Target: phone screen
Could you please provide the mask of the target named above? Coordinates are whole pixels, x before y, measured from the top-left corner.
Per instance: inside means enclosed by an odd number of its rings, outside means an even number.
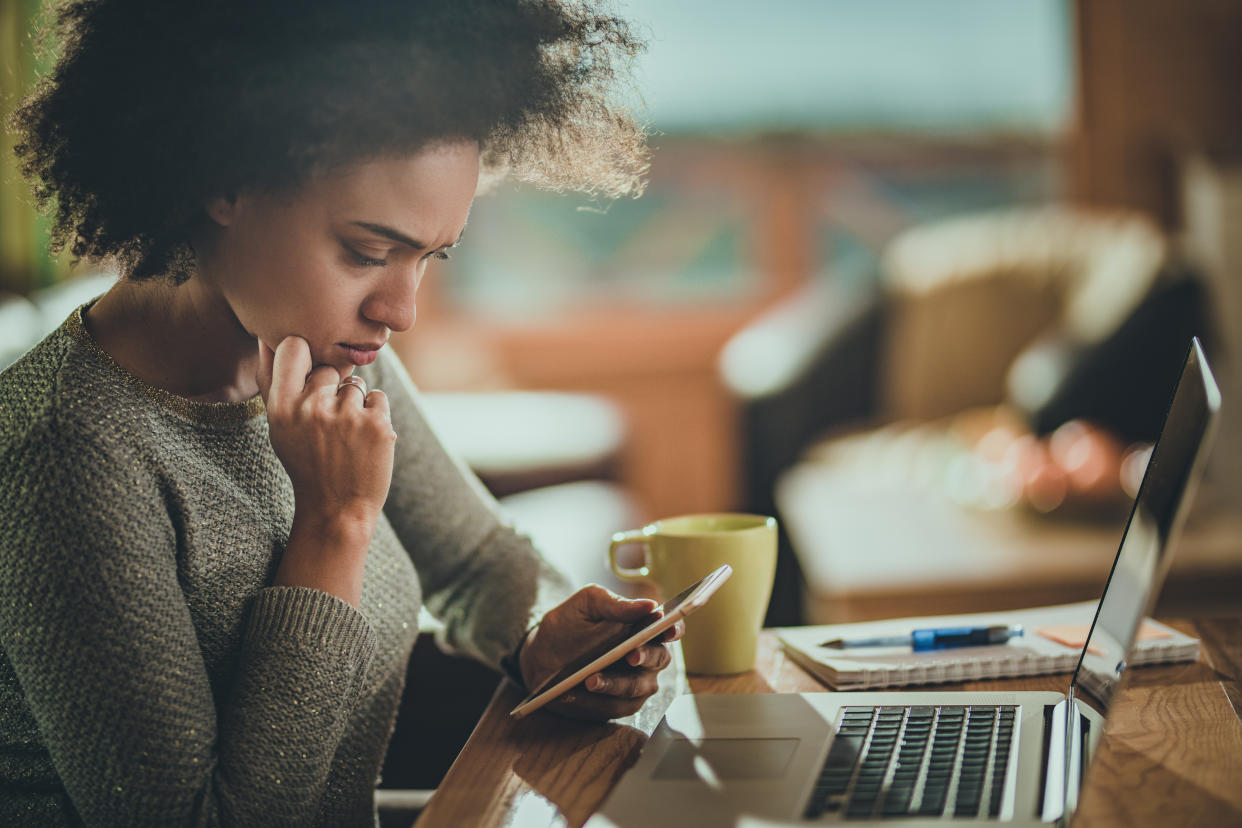
[[[604,657],[622,644],[628,645],[611,658],[594,665],[593,672],[603,669],[621,658],[634,648],[648,642],[676,622],[664,623],[680,610],[685,610],[687,614],[705,601],[731,574],[731,568],[723,566],[689,587],[654,610],[648,621],[640,622],[609,637],[568,662],[555,674],[543,682],[517,707],[515,711]],[[585,680],[585,675],[579,680]]]

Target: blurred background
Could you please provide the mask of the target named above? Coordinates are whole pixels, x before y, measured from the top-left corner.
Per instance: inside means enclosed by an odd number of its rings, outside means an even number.
[[[604,563],[609,534],[661,516],[732,508],[776,514],[784,529],[771,624],[988,609],[1093,597],[1106,577],[1145,448],[1155,436],[1192,333],[1203,336],[1227,397],[1242,384],[1242,108],[1242,4],[1230,0],[804,0],[620,0],[615,4],[651,41],[636,67],[654,150],[649,189],[640,199],[606,203],[506,186],[477,199],[462,248],[423,282],[417,329],[392,341],[427,396],[428,415],[527,531],[579,580],[616,584]],[[0,188],[0,357],[9,362],[107,282],[50,257],[6,138]],[[1232,606],[1242,582],[1239,418],[1228,411],[1207,485],[1166,596],[1173,606]],[[46,69],[28,37],[35,0],[1,0],[4,110]]]

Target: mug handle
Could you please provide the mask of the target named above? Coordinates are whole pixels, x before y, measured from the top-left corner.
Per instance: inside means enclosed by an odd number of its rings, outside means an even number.
[[[649,564],[650,558],[647,535],[641,528],[617,533],[612,536],[609,553],[609,563],[612,570],[620,579],[632,581],[645,581],[650,579],[650,571],[649,566],[645,565],[635,569],[628,569],[619,565],[616,558],[616,553],[619,548],[632,544],[642,545],[645,559]]]

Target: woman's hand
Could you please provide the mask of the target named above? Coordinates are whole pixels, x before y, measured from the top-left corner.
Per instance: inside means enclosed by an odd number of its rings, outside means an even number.
[[[528,687],[534,688],[593,645],[652,620],[658,606],[655,601],[624,599],[599,585],[586,586],[548,612],[526,639],[519,656],[519,667]],[[658,688],[658,673],[671,663],[671,655],[663,643],[679,639],[684,633],[684,621],[679,621],[656,641],[640,646],[609,667],[591,676],[548,705],[548,709],[575,718],[599,720],[627,716],[637,711]]]
[[[259,387],[267,408],[272,447],[291,478],[295,497],[295,514],[288,544],[275,578],[276,585],[305,586],[325,590],[357,606],[360,598],[363,569],[373,530],[388,493],[393,468],[395,440],[386,395],[375,389],[365,395],[357,386],[338,387],[342,377],[333,366],[313,366],[309,346],[301,337],[287,336],[273,352],[260,341]]]
[[[271,444],[292,480],[298,510],[309,509],[374,521],[385,503],[391,480],[396,436],[391,425],[387,398],[382,391],[372,390],[364,396],[360,388],[348,386],[337,389],[342,377],[333,366],[312,366],[310,348],[303,338],[292,336],[284,338],[274,353],[260,341],[259,385],[267,407]]]

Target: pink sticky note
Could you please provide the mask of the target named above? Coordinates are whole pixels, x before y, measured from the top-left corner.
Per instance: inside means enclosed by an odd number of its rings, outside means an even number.
[[[1074,649],[1081,649],[1085,643],[1090,629],[1089,625],[1050,625],[1037,628],[1036,633],[1048,639],[1067,647]],[[1147,622],[1142,623],[1135,639],[1139,641],[1166,638],[1172,637],[1170,633]],[[1093,654],[1101,654],[1092,650]]]

